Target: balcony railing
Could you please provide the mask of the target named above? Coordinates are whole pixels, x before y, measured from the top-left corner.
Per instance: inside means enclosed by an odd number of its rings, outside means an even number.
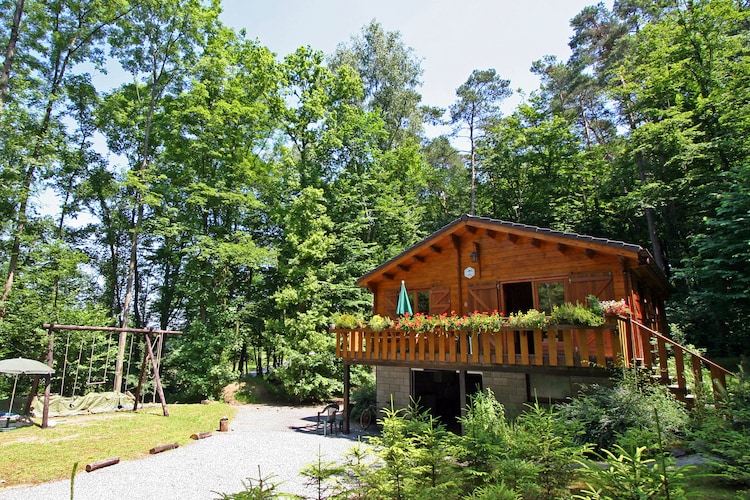
[[[480,367],[494,365],[528,367],[589,367],[636,366],[644,369],[664,385],[668,385],[677,398],[684,401],[692,398],[691,392],[702,385],[704,373],[710,373],[712,390],[716,399],[721,399],[729,371],[667,337],[629,318],[620,318],[599,327],[561,326],[523,330],[508,328],[485,332],[460,330],[417,332],[394,329],[375,331],[368,328],[350,329],[333,328],[336,335],[336,355],[349,363],[376,364],[433,365],[443,367],[460,364]]]
[[[508,328],[487,332],[456,330],[437,332],[413,332],[391,329],[376,332],[368,328],[354,329],[333,329],[337,336],[336,355],[347,361],[364,363],[397,362],[465,363],[483,365],[508,365],[566,367],[610,366],[622,357],[621,342],[615,323],[593,328],[583,328],[576,326],[558,326],[554,328],[522,330]]]

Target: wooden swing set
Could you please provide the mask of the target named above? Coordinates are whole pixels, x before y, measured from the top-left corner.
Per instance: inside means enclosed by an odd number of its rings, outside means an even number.
[[[130,333],[143,335],[145,342],[144,356],[142,361],[138,384],[135,390],[135,400],[133,411],[137,410],[140,396],[146,373],[148,363],[153,371],[155,388],[162,406],[163,416],[169,416],[159,372],[159,363],[154,355],[152,344],[152,336],[156,335],[159,342],[159,352],[163,343],[164,335],[181,335],[182,331],[167,330],[109,327],[102,327],[71,325],[44,324],[43,326],[48,332],[48,345],[47,364],[52,367],[53,361],[55,331],[84,331],[126,334]],[[48,423],[51,389],[51,375],[45,375],[46,383],[44,397],[42,428],[46,428]],[[104,381],[91,383],[92,369],[89,365],[88,385],[105,383],[107,368],[105,363]],[[69,341],[69,334],[66,344],[65,363],[67,364]],[[83,343],[79,349],[78,363],[80,364]],[[121,361],[118,354],[118,369],[121,370]],[[94,349],[94,340],[92,336],[92,358]],[[77,384],[77,371],[74,386],[74,392]],[[65,376],[66,367],[64,365],[62,377]],[[107,354],[107,364],[109,360],[109,348]],[[132,337],[130,350],[132,356]]]

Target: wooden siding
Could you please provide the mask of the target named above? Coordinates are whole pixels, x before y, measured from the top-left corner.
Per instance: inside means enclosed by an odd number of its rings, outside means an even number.
[[[434,242],[419,251],[408,265],[400,265],[369,286],[376,296],[374,313],[395,317],[395,299],[403,279],[409,291],[426,290],[441,294],[439,309],[431,307],[431,314],[453,311],[461,316],[475,311],[503,310],[502,284],[529,281],[558,280],[565,282],[565,299],[572,302],[583,301],[588,294],[593,294],[604,300],[630,297],[623,274],[622,256],[566,246],[529,237],[505,234],[480,229]],[[475,276],[469,279],[464,276],[464,269],[469,266],[475,268]],[[470,260],[473,250],[478,253],[477,263]]]

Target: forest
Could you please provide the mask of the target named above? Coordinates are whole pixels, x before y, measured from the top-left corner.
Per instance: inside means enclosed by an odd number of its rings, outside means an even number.
[[[369,313],[372,296],[355,279],[465,213],[635,243],[649,250],[674,285],[668,313],[673,337],[707,350],[710,356],[739,356],[749,350],[750,266],[750,5],[747,0],[622,0],[586,7],[571,20],[570,57],[565,61],[549,56],[528,64],[542,83],[509,113],[500,112],[514,85],[502,76],[501,58],[467,75],[448,110],[422,103],[420,55],[375,19],[327,55],[308,45],[279,58],[251,35],[222,26],[220,0],[0,0],[3,14],[0,26],[0,259],[3,282],[0,300],[0,359],[19,356],[42,359],[49,343],[44,323],[181,330],[164,345],[162,376],[170,398],[187,401],[218,397],[222,387],[242,373],[272,368],[300,401],[326,398],[342,380],[327,323],[334,312]],[[107,340],[79,332],[59,340],[54,366],[79,359],[78,370],[107,374]],[[126,84],[101,89],[102,74],[115,66],[127,75]],[[431,138],[425,131],[434,124],[449,125],[453,133]]]

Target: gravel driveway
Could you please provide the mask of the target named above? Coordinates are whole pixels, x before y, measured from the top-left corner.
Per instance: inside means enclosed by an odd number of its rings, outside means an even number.
[[[349,450],[363,433],[352,423],[352,433],[323,436],[322,430],[316,432],[316,414],[322,407],[299,407],[256,405],[239,406],[236,417],[229,423],[229,432],[214,432],[210,438],[195,441],[181,447],[141,459],[124,462],[87,473],[83,464],[75,480],[75,500],[93,500],[131,498],[190,499],[203,500],[220,498],[220,493],[235,493],[244,490],[242,482],[248,478],[257,478],[259,465],[262,476],[274,475],[273,482],[281,483],[279,491],[317,498],[316,488],[305,486],[305,479],[298,474],[304,467],[316,461],[320,451],[324,461],[343,461],[345,452]],[[70,480],[63,480],[26,488],[7,489],[0,491],[0,500],[62,500],[70,498]]]

